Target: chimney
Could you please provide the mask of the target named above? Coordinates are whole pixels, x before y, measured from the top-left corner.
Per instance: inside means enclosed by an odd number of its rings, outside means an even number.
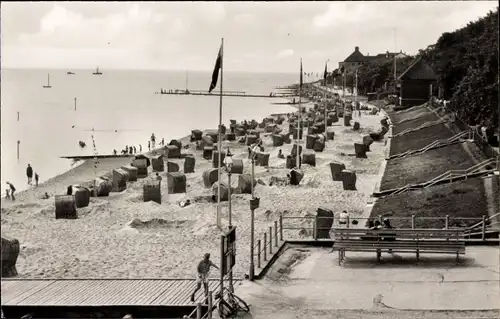
[[[359,47],[357,46],[355,46],[355,51],[358,52],[359,52]]]

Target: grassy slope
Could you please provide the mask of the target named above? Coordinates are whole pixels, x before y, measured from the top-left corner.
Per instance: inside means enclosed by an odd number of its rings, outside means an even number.
[[[393,126],[392,131],[393,135],[399,134],[400,133],[407,129],[414,129],[428,122],[432,122],[436,121],[440,118],[439,117],[433,113],[428,112],[430,113],[420,114],[422,115],[417,118],[413,117],[408,117],[409,120],[407,121]]]
[[[487,211],[487,204],[483,181],[480,177],[448,184],[436,185],[430,188],[412,191],[380,198],[375,204],[370,217],[375,217],[379,215],[391,214],[395,217],[406,217],[410,218],[412,214],[418,217],[432,217],[450,215],[450,227],[459,226],[470,226],[478,221],[467,221],[453,220],[453,217],[474,217],[481,218]],[[417,220],[416,225],[417,228],[443,228],[445,224],[444,220]],[[402,228],[411,228],[411,220],[401,220],[393,219],[392,223],[395,227]]]
[[[439,124],[426,128],[399,136],[393,138],[391,144],[390,155],[399,154],[411,150],[417,150],[422,148],[430,144],[436,140],[446,139],[452,137],[454,134],[443,124]]]
[[[425,182],[434,178],[450,170],[457,170],[466,169],[476,164],[465,150],[461,144],[455,144],[444,147],[431,150],[424,153],[406,157],[389,160],[386,166],[386,170],[381,182],[381,191],[402,187],[408,184],[416,184]]]

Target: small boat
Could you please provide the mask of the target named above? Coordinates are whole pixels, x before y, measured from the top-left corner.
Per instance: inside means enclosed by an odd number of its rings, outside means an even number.
[[[99,67],[97,67],[95,71],[94,73],[93,71],[93,75],[102,75],[103,73],[99,71]]]
[[[47,77],[47,85],[43,85],[43,88],[51,88],[50,81],[50,74],[48,74]]]
[[[71,71],[69,71],[65,74],[70,75],[74,75],[75,73]]]

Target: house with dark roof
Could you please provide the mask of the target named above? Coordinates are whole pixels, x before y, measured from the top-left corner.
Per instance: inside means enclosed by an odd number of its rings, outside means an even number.
[[[422,104],[429,100],[431,92],[431,90],[437,90],[437,77],[432,67],[419,57],[398,77],[398,82],[401,105],[409,107]]]
[[[373,56],[367,55],[366,56],[361,53],[358,46],[356,46],[354,51],[343,61],[339,63],[339,68],[340,70],[343,66],[347,72],[347,73],[351,73],[355,71],[359,67],[364,64],[367,63],[379,60],[390,59],[397,59],[406,57],[407,55],[402,52],[397,53],[386,51],[386,53],[381,53]]]

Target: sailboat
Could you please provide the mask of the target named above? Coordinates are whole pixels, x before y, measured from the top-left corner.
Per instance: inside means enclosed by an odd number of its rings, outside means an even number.
[[[93,75],[102,75],[102,72],[99,71],[99,67],[97,67],[95,72],[93,72]]]
[[[50,81],[50,74],[48,74],[47,77],[47,85],[43,85],[43,88],[51,88]]]

